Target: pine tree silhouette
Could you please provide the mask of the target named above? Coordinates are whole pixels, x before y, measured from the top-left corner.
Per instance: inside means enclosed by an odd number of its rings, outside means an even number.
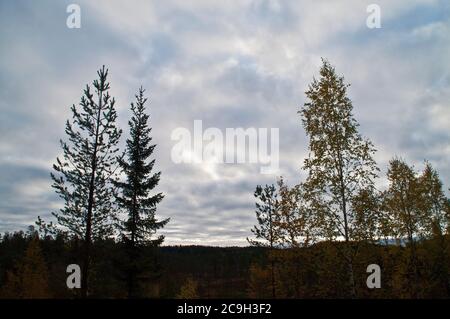
[[[67,120],[65,132],[68,136],[68,142],[61,141],[61,146],[63,150],[63,159],[57,158],[57,162],[53,167],[56,172],[51,174],[55,190],[65,202],[64,208],[59,211],[53,213],[59,224],[65,228],[70,236],[84,239],[82,277],[82,296],[86,297],[88,293],[88,287],[89,267],[91,259],[91,245],[93,240],[111,236],[114,231],[115,212],[113,208],[114,191],[111,182],[115,177],[115,172],[117,168],[118,150],[117,146],[122,131],[116,127],[117,114],[115,108],[115,99],[111,97],[109,93],[110,85],[107,81],[108,71],[104,66],[97,72],[99,79],[92,82],[96,92],[96,101],[89,86],[87,85],[79,106],[72,105],[72,121]]]

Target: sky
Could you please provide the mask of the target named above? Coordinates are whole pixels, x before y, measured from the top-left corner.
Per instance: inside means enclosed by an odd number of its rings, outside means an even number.
[[[88,1],[0,0],[0,232],[24,229],[40,216],[52,221],[51,212],[59,209],[63,204],[51,188],[50,171],[57,156],[61,154],[59,139],[64,137],[65,120],[71,117],[70,106],[79,103],[83,88],[96,78],[96,71],[104,64],[110,71],[111,95],[115,97],[120,126],[124,129],[122,144],[127,135],[129,105],[140,86],[144,87],[149,98],[148,110],[155,148],[156,169],[163,173],[157,189],[166,195],[158,207],[157,216],[172,219],[162,232],[166,237],[165,244],[226,246],[245,245],[255,219],[253,193],[257,184],[272,184],[281,174],[291,186],[305,179],[301,166],[308,153],[308,141],[297,112],[306,101],[304,93],[312,79],[318,75],[322,57],[328,59],[351,86],[348,91],[362,135],[370,139],[378,150],[375,157],[381,170],[377,183],[382,190],[386,185],[387,161],[398,155],[420,171],[426,158],[438,170],[446,188],[450,187],[450,3],[445,0],[401,0],[287,1],[265,0],[195,1],[191,0],[143,1],[92,0]],[[262,175],[258,164],[176,164],[170,156],[176,142],[171,139],[172,132],[180,126],[192,131],[194,120],[203,120],[203,128],[279,128],[279,172]],[[66,8],[74,2],[81,8],[81,28],[68,28]],[[366,21],[368,17],[367,5],[376,3],[381,11],[381,28],[367,28]]]

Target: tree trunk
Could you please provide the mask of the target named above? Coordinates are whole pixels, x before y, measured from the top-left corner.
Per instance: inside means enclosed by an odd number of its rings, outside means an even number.
[[[342,210],[344,222],[344,231],[345,243],[346,247],[344,249],[344,253],[347,264],[348,273],[349,293],[351,298],[356,298],[356,290],[355,286],[353,266],[351,254],[350,249],[351,251],[349,232],[348,220],[347,211],[347,200],[345,192],[345,187],[343,174],[342,167],[342,159],[339,150],[338,155],[339,164],[338,169],[340,188],[342,204]]]
[[[89,186],[89,193],[87,213],[86,220],[86,230],[84,244],[84,249],[83,266],[81,283],[82,289],[81,288],[82,298],[87,298],[88,294],[88,281],[90,262],[90,254],[92,235],[92,214],[94,202],[95,178],[97,166],[97,157],[98,139],[100,122],[102,103],[102,97],[103,93],[101,90],[99,93],[99,100],[97,117],[96,122],[96,128],[95,141],[92,159],[92,169]]]
[[[272,298],[276,298],[275,281],[274,264],[274,262],[272,258],[271,265],[271,273],[272,289]]]
[[[348,270],[349,282],[349,286],[350,298],[354,299],[355,297],[356,299],[356,290],[354,277],[353,264],[351,260],[350,260],[346,263],[348,263]]]

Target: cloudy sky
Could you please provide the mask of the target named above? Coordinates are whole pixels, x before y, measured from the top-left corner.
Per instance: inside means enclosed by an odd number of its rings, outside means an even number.
[[[164,231],[167,244],[243,245],[255,220],[253,192],[257,184],[273,183],[277,175],[283,175],[291,186],[305,177],[300,168],[307,153],[307,140],[296,111],[304,104],[307,85],[318,72],[322,57],[327,58],[352,86],[349,91],[362,134],[371,139],[378,149],[376,159],[384,176],[388,160],[397,154],[421,170],[425,157],[438,169],[447,188],[450,184],[450,2],[445,0],[387,1],[378,0],[330,1],[278,1],[274,0],[202,1],[183,0],[177,1],[78,1],[81,11],[81,29],[68,29],[66,8],[73,1],[0,0],[0,232],[21,229],[34,222],[39,214],[47,220],[62,204],[52,190],[49,175],[52,164],[61,151],[58,140],[64,136],[64,122],[71,116],[69,106],[78,103],[84,86],[96,78],[96,70],[104,64],[110,69],[111,94],[116,97],[120,123],[126,132],[129,104],[140,84],[147,89],[154,141],[158,144],[155,155],[162,178],[158,189],[166,194],[157,214],[173,219]],[[170,155],[175,142],[171,140],[171,132],[178,127],[193,128],[193,120],[203,120],[203,128],[280,128],[280,171],[274,175],[262,175],[258,164],[225,164],[221,165],[175,164]],[[370,29],[366,26],[367,6],[374,2],[381,7],[381,29]],[[381,188],[386,180],[379,178]]]

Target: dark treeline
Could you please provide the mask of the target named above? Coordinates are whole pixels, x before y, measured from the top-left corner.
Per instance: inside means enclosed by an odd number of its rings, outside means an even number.
[[[98,71],[98,79],[93,82],[94,93],[88,85],[78,106],[71,106],[72,117],[66,124],[67,141],[61,140],[62,154],[53,167],[53,187],[64,203],[63,209],[53,213],[56,222],[45,222],[39,216],[35,226],[28,231],[3,234],[0,244],[0,297],[7,298],[331,298],[450,298],[450,204],[437,171],[427,160],[421,172],[399,157],[394,157],[388,164],[385,186],[379,187],[380,170],[375,161],[376,147],[359,133],[359,125],[353,115],[353,105],[347,94],[347,85],[331,64],[324,59],[319,79],[314,79],[306,92],[307,101],[298,113],[309,140],[309,153],[302,166],[307,178],[290,188],[281,176],[274,185],[256,186],[256,224],[252,230],[254,237],[247,239],[251,246],[243,248],[183,247],[160,247],[165,238],[157,233],[170,220],[156,218],[156,208],[165,196],[155,191],[161,177],[161,172],[154,172],[153,145],[143,88],[139,89],[135,102],[131,103],[131,116],[125,150],[121,151],[118,146],[123,131],[116,126],[115,100],[109,94],[108,71],[104,67]],[[69,289],[67,267],[72,264],[81,265],[81,289]],[[380,274],[379,279],[371,283],[368,271]]]
[[[337,247],[329,242],[322,241],[309,247],[294,249],[271,249],[262,247],[241,247],[166,246],[146,249],[142,253],[152,261],[151,275],[141,279],[139,283],[142,298],[272,298],[270,265],[274,260],[276,298],[344,298],[348,296],[345,262]],[[61,237],[40,239],[34,231],[5,234],[0,243],[0,298],[78,298],[82,296],[79,289],[68,289],[66,285],[66,268],[80,252],[83,243]],[[410,252],[408,246],[361,244],[354,265],[355,290],[357,298],[412,298],[410,267]],[[94,242],[92,249],[97,258],[92,268],[92,281],[90,287],[90,296],[94,298],[128,298],[127,276],[121,265],[127,253],[124,244],[111,240]],[[439,252],[443,243],[437,239],[423,240],[416,245],[418,259],[420,263],[420,278],[414,284],[415,290],[420,292],[420,298],[446,298],[450,297],[442,269],[449,266],[448,250],[444,261]],[[374,262],[382,268],[381,289],[368,289],[366,285],[367,276],[366,267]]]
[[[152,267],[147,269],[149,275],[140,277],[138,283],[140,292],[138,297],[145,298],[219,298],[246,297],[250,264],[259,261],[264,264],[264,248],[258,248],[183,246],[166,246],[164,247],[147,247],[141,250],[141,258],[146,258]],[[66,285],[66,267],[73,262],[82,251],[82,241],[71,240],[60,235],[56,237],[39,238],[37,231],[31,230],[27,232],[17,232],[4,235],[0,243],[0,297],[5,298],[81,298],[81,289],[68,289]],[[112,240],[102,240],[93,242],[92,251],[96,257],[91,269],[90,298],[128,298],[127,268],[123,264],[127,254],[126,244]]]

